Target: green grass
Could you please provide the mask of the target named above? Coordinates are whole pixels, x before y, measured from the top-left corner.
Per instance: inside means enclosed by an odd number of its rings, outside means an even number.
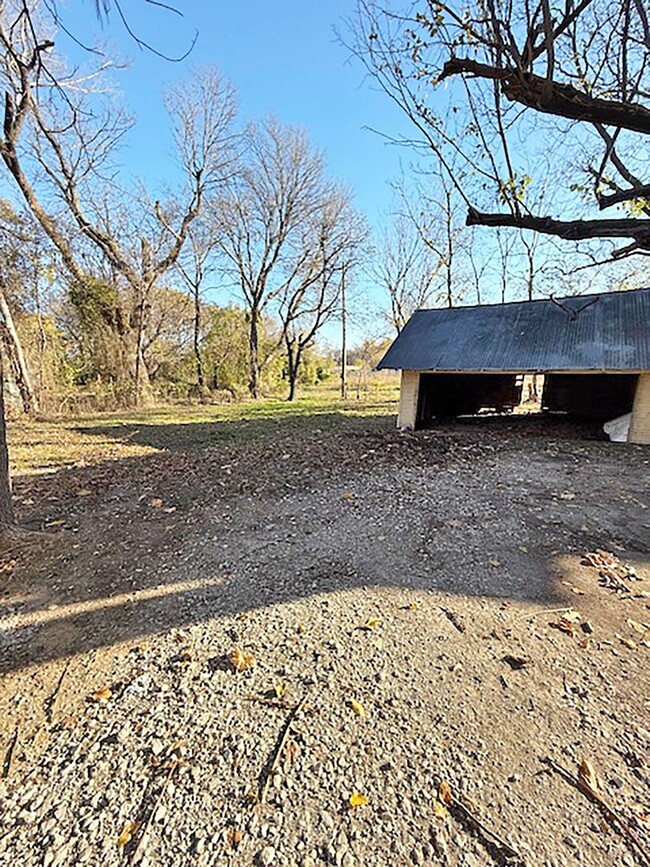
[[[345,403],[333,388],[307,390],[292,403],[275,398],[215,405],[161,406],[135,411],[87,414],[40,421],[22,420],[9,422],[9,441],[12,472],[19,474],[51,472],[63,467],[76,466],[150,454],[166,450],[193,450],[234,443],[242,444],[294,431],[341,430],[391,427],[397,409],[398,385],[381,383],[358,396],[353,390]]]

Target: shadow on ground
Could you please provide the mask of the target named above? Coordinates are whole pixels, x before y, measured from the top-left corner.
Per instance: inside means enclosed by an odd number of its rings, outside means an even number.
[[[649,539],[642,465],[648,466],[648,450],[582,440],[576,430],[511,419],[482,425],[457,425],[417,434],[401,434],[388,428],[388,417],[340,418],[324,413],[297,427],[294,419],[222,422],[213,425],[107,425],[87,429],[103,436],[127,437],[165,450],[160,454],[65,470],[49,477],[18,479],[22,518],[53,533],[50,543],[20,549],[0,577],[3,635],[0,639],[0,671],[5,673],[43,662],[115,645],[179,627],[316,595],[364,587],[398,587],[452,594],[559,603],[557,558],[612,544],[645,555]]]

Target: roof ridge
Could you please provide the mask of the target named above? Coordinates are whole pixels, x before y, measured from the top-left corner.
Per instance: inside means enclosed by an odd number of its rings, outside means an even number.
[[[515,301],[474,304],[438,307],[425,307],[417,308],[413,315],[423,312],[446,312],[450,311],[482,309],[495,307],[499,308],[535,304],[541,302],[563,302],[584,299],[598,298],[610,296],[619,296],[650,292],[650,287],[640,287],[635,289],[615,290],[604,292],[596,292],[580,294],[551,298],[550,295],[542,298],[526,299],[522,299]]]

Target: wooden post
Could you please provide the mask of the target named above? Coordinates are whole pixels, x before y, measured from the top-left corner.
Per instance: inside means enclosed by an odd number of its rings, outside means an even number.
[[[415,371],[403,370],[401,376],[400,398],[397,424],[398,428],[412,430],[416,427],[420,379],[420,375],[419,371]]]
[[[637,383],[628,438],[628,442],[639,444],[650,444],[650,373],[643,373],[639,375]]]

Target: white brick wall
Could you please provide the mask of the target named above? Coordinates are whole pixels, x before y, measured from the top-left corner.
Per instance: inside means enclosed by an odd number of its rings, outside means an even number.
[[[639,377],[636,389],[628,441],[632,443],[643,444],[650,444],[650,373],[642,373]]]
[[[417,412],[419,389],[420,373],[416,371],[411,371],[403,370],[401,376],[400,399],[397,426],[401,428],[413,429],[415,427]]]

